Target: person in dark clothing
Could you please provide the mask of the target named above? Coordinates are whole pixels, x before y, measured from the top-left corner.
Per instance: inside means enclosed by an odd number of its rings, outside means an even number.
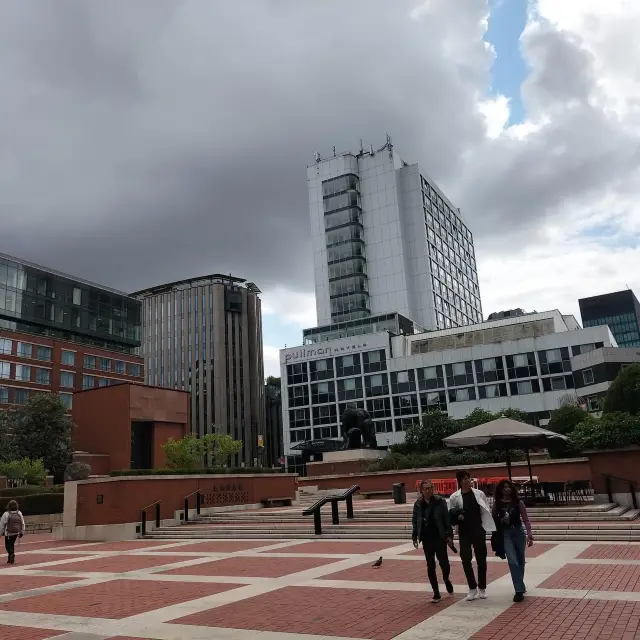
[[[415,549],[422,543],[426,561],[429,581],[433,591],[432,603],[440,602],[441,598],[436,571],[436,557],[441,568],[446,589],[449,594],[453,594],[453,586],[450,580],[450,564],[448,558],[447,545],[452,544],[453,534],[446,502],[443,498],[434,494],[432,482],[428,480],[423,480],[420,486],[420,495],[413,508],[412,527],[412,538]]]
[[[471,601],[477,598],[486,598],[487,555],[486,540],[486,533],[495,531],[495,524],[484,493],[472,487],[470,474],[467,470],[457,471],[456,476],[460,489],[449,497],[450,520],[458,526],[460,556],[467,581],[469,589],[467,600]],[[476,560],[478,576],[477,581],[474,572],[472,562],[474,554]]]
[[[23,516],[19,509],[19,505],[14,499],[7,503],[6,511],[0,519],[0,536],[5,536],[5,546],[8,557],[8,564],[15,564],[15,545],[18,538],[22,538],[25,530],[25,525]]]

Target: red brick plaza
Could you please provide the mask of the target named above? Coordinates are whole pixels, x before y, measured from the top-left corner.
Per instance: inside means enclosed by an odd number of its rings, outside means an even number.
[[[489,555],[489,599],[468,603],[461,599],[466,592],[459,556],[452,556],[455,595],[431,605],[424,558],[405,541],[195,541],[135,541],[119,543],[55,542],[45,537],[26,536],[20,544],[16,565],[0,565],[0,640],[104,640],[203,640],[351,639],[524,640],[640,640],[640,544],[572,542],[535,545],[528,555],[526,583],[529,591],[524,603],[514,605],[507,563]],[[382,554],[384,564],[377,570],[370,565]]]

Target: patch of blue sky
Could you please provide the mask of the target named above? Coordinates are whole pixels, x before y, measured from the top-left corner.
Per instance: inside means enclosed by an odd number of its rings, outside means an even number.
[[[490,0],[490,13],[485,40],[493,45],[496,53],[496,57],[492,70],[492,77],[491,96],[502,94],[510,99],[510,116],[509,125],[522,123],[525,119],[525,113],[521,97],[521,86],[528,73],[528,69],[521,52],[519,39],[526,25],[528,0]]]
[[[263,314],[262,322],[263,334],[263,341],[265,345],[282,348],[286,345],[290,347],[302,344],[302,330],[298,325],[285,322],[275,314]]]

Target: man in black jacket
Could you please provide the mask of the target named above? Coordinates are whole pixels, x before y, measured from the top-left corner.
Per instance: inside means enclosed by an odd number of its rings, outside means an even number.
[[[415,549],[422,543],[427,564],[428,576],[433,592],[432,602],[438,603],[441,599],[436,572],[436,556],[442,570],[444,582],[448,593],[453,593],[453,586],[450,581],[450,566],[448,558],[447,546],[452,543],[453,533],[450,523],[447,504],[445,499],[434,494],[433,486],[430,480],[422,480],[420,487],[420,495],[413,508],[412,527],[412,538]]]

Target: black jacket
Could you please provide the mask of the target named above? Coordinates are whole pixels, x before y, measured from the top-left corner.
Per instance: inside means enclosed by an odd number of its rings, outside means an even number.
[[[429,513],[424,514],[424,510],[428,510],[433,509],[434,520],[439,531],[440,537],[443,541],[447,538],[453,538],[453,531],[450,522],[448,509],[446,500],[440,496],[434,495],[433,500],[427,504],[421,495],[415,503],[413,508],[412,525],[412,539],[418,542],[421,538],[421,532],[424,516],[428,519]]]

